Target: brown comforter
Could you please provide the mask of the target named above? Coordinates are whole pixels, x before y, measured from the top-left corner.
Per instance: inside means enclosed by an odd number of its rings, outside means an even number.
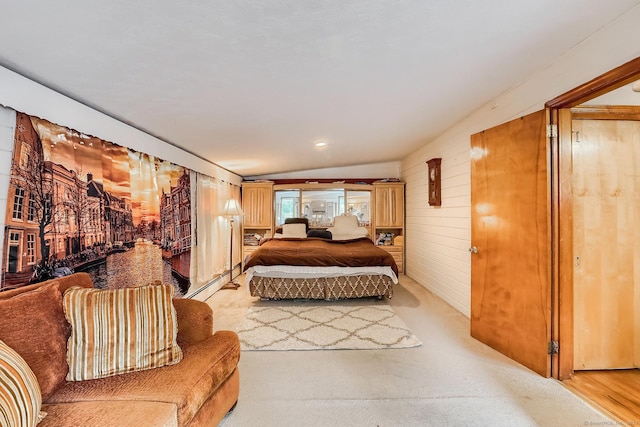
[[[305,266],[333,266],[350,267],[373,266],[390,266],[397,276],[398,268],[392,256],[386,251],[378,247],[368,238],[361,238],[349,240],[329,240],[317,238],[272,238],[261,242],[260,247],[251,253],[245,262],[244,270],[257,265],[282,265]]]

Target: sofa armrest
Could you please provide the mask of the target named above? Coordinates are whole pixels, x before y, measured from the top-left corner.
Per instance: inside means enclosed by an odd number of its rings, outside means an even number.
[[[213,334],[213,313],[212,309],[209,305],[202,301],[185,298],[174,298],[173,303],[176,311],[178,327],[177,340],[178,344],[183,343],[193,343],[201,341],[205,339]]]

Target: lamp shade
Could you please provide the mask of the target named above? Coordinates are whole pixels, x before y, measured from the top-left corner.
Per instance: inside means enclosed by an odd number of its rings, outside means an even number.
[[[221,213],[222,216],[239,216],[243,215],[243,212],[237,200],[233,199],[228,199],[230,200],[227,200]]]

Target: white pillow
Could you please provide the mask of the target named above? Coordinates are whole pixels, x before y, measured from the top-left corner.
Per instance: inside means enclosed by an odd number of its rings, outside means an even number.
[[[306,238],[306,225],[303,223],[293,223],[289,224],[284,224],[282,230],[283,237],[302,238]]]
[[[350,215],[345,215],[341,216],[334,217],[334,224],[332,228],[340,233],[347,233],[352,232],[357,229],[359,225],[357,217]]]

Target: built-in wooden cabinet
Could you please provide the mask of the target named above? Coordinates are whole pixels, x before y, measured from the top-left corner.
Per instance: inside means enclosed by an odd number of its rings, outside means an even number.
[[[256,249],[261,238],[273,235],[273,182],[244,182],[242,185],[242,208],[244,213],[243,222],[243,259],[252,251]]]
[[[374,220],[377,227],[381,227],[404,228],[404,182],[377,182],[373,184],[375,191],[375,216]]]
[[[404,182],[393,182],[380,181],[373,184],[374,192],[374,203],[375,207],[373,220],[375,237],[378,244],[392,255],[396,261],[400,272],[404,273],[404,236],[405,232],[404,221]]]
[[[242,184],[242,204],[244,212],[244,226],[254,228],[271,228],[273,224],[273,182],[248,182]]]
[[[380,181],[372,184],[318,183],[290,184],[280,184],[276,185],[272,182],[243,182],[242,187],[242,206],[244,211],[243,230],[244,239],[243,252],[244,257],[257,248],[259,240],[263,237],[273,235],[276,226],[281,225],[286,217],[297,216],[305,216],[310,219],[310,227],[315,228],[326,228],[332,225],[334,216],[347,213],[358,216],[361,225],[367,228],[374,242],[393,256],[401,273],[404,273],[404,183],[397,181]]]

